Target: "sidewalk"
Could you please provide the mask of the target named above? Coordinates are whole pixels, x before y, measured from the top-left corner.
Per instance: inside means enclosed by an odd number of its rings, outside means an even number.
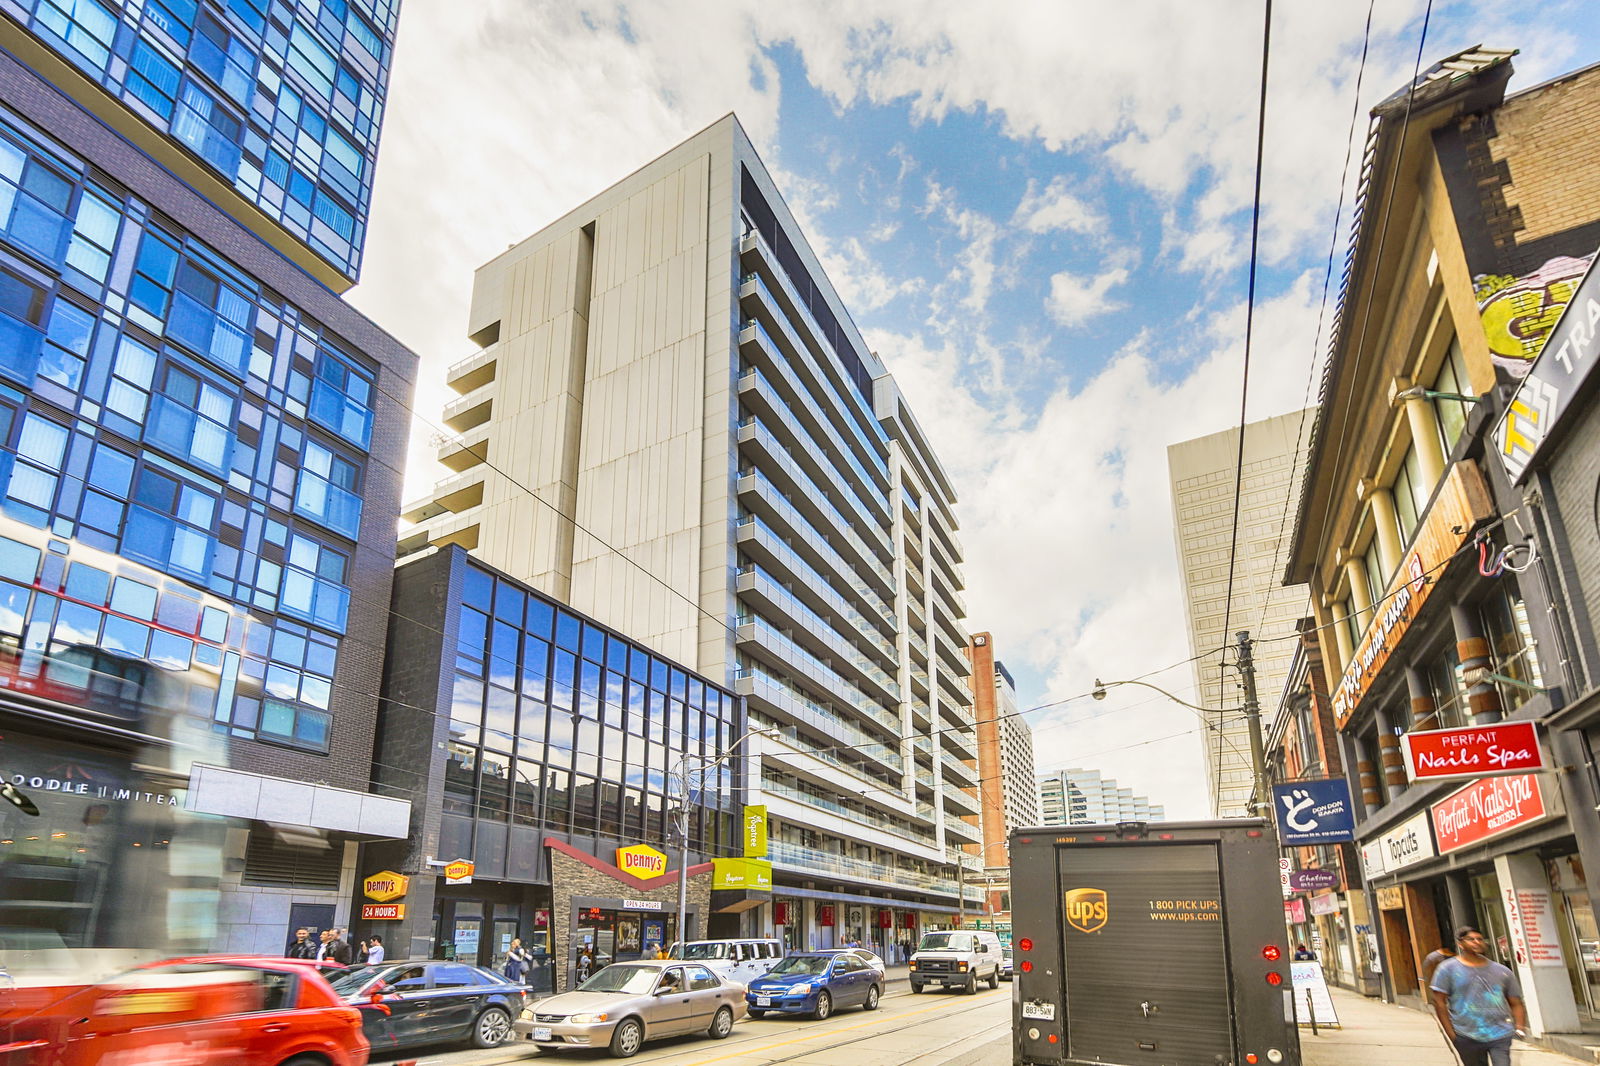
[[[1459,1061],[1443,1038],[1435,1018],[1416,1009],[1384,1003],[1337,987],[1330,990],[1342,1029],[1321,1028],[1315,1037],[1307,1026],[1300,1029],[1303,1066],[1459,1066]],[[1570,1066],[1581,1061],[1518,1041],[1513,1044],[1513,1066]]]

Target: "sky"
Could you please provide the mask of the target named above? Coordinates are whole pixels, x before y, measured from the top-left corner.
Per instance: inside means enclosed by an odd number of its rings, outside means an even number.
[[[1198,723],[1188,710],[1136,686],[1091,701],[1094,679],[1142,678],[1196,701],[1166,479],[1166,446],[1238,424],[1261,77],[1263,4],[1217,0],[1012,0],[1004,5],[955,0],[648,0],[630,3],[571,0],[404,0],[361,282],[349,299],[422,357],[406,498],[423,495],[442,471],[433,462],[447,367],[473,350],[464,333],[473,269],[727,113],[737,113],[861,331],[908,398],[958,491],[969,630],[991,632],[1033,729],[1039,770],[1092,766],[1184,818],[1209,815]],[[1370,106],[1408,83],[1421,46],[1423,66],[1473,45],[1519,49],[1512,92],[1600,60],[1600,5],[1576,1],[1476,3],[1374,0],[1367,60],[1361,65],[1367,4],[1299,1],[1275,4],[1269,54],[1258,268],[1248,399],[1250,421],[1312,404],[1338,281],[1323,303],[1329,246],[1344,254],[1350,129],[1358,158]]]

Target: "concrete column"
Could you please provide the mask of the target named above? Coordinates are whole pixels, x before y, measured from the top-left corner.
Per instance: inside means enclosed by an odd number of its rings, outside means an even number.
[[[1339,656],[1341,674],[1354,657],[1353,639],[1350,634],[1349,627],[1342,617],[1346,610],[1346,606],[1337,603],[1332,606],[1329,619]]]
[[[1379,724],[1378,739],[1379,753],[1384,785],[1390,795],[1398,795],[1408,787],[1409,781],[1404,765],[1404,759],[1400,749],[1399,731],[1403,731],[1404,725],[1399,709],[1392,706],[1383,706],[1378,709],[1377,716]]]
[[[1471,609],[1460,605],[1452,605],[1451,616],[1457,642],[1457,651],[1465,676],[1470,677],[1476,671],[1488,672],[1494,668],[1489,642],[1483,635],[1478,617]],[[1491,680],[1483,680],[1467,687],[1468,708],[1473,725],[1486,725],[1499,721],[1504,716],[1499,691]]]
[[[1577,1008],[1565,966],[1564,954],[1557,930],[1551,891],[1541,862],[1535,851],[1496,856],[1494,863],[1513,949],[1514,967],[1522,986],[1532,1033],[1579,1031]]]
[[[1430,492],[1442,480],[1445,469],[1445,460],[1436,412],[1431,401],[1419,396],[1403,400],[1403,406],[1419,461],[1419,466],[1424,485]],[[1397,392],[1411,387],[1410,379],[1395,378],[1393,391]]]
[[[1359,557],[1345,559],[1343,564],[1346,578],[1350,588],[1350,599],[1351,607],[1359,620],[1359,628],[1364,631],[1367,626],[1371,624],[1373,615],[1373,602],[1366,580],[1364,560]]]
[[[1410,703],[1410,729],[1427,730],[1437,728],[1439,724],[1436,719],[1436,703],[1426,678],[1420,670],[1408,665],[1405,670],[1405,675]]]
[[[1387,488],[1373,486],[1367,491],[1373,515],[1381,565],[1385,574],[1392,578],[1400,564],[1402,556],[1402,545],[1399,537],[1398,520],[1392,492]]]

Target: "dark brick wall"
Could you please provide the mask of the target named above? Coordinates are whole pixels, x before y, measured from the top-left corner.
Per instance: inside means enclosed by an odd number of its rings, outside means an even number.
[[[347,576],[353,599],[347,633],[341,645],[331,706],[334,716],[332,748],[326,757],[252,741],[232,741],[231,764],[253,772],[362,790],[369,786],[395,549],[394,528],[400,505],[417,356],[265,243],[238,221],[19,62],[9,51],[0,50],[0,101],[54,137],[282,297],[366,359],[378,371],[372,439],[363,489],[363,523]]]

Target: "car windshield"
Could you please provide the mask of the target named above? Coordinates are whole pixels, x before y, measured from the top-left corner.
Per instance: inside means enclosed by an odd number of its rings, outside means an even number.
[[[774,975],[793,974],[820,974],[826,971],[831,958],[824,956],[803,956],[797,955],[787,957],[780,961],[770,973]]]
[[[655,967],[618,964],[609,966],[589,978],[581,984],[580,990],[587,992],[619,993],[635,995],[647,994],[653,990],[661,970]]]
[[[395,968],[386,966],[361,966],[338,973],[330,978],[330,982],[335,990],[342,996],[347,996],[358,992],[375,977],[388,973]]]
[[[918,951],[949,951],[970,952],[975,948],[972,934],[947,932],[937,932],[923,935],[918,947]]]
[[[694,960],[727,959],[729,954],[729,946],[725,943],[691,943],[687,945],[675,944],[670,954],[670,958]]]

